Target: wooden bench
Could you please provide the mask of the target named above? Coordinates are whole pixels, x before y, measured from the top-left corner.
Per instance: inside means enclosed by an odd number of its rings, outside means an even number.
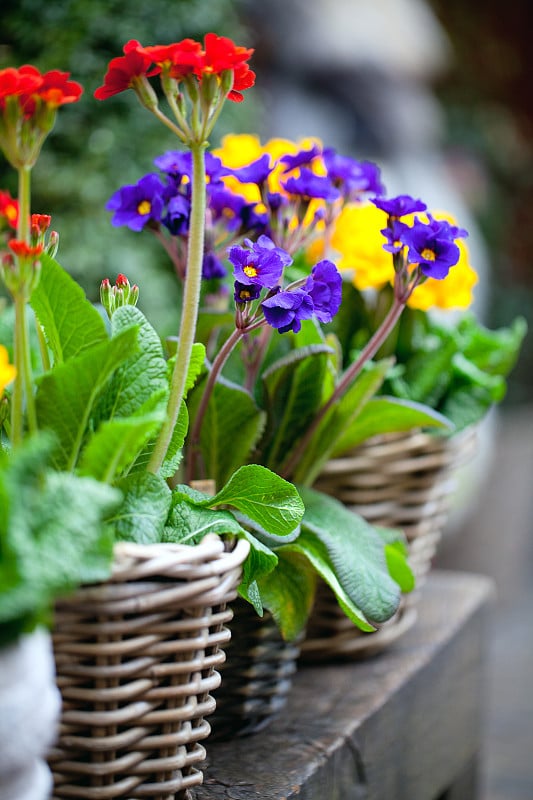
[[[484,675],[486,663],[486,624],[493,583],[488,578],[464,573],[433,571],[422,591],[418,620],[412,629],[387,651],[364,662],[299,667],[287,709],[262,732],[227,742],[206,742],[208,756],[204,784],[192,793],[193,800],[474,800],[479,796],[478,778],[483,726]]]

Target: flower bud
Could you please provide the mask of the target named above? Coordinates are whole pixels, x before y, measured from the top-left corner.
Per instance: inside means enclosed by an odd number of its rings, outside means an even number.
[[[56,256],[59,244],[59,234],[55,231],[51,231],[49,237],[48,242],[45,248],[45,252],[52,258]]]
[[[100,296],[101,302],[110,318],[115,310],[120,307],[126,305],[136,305],[139,294],[139,289],[137,285],[131,286],[126,276],[121,273],[117,277],[114,287],[107,278],[102,281],[100,287]]]

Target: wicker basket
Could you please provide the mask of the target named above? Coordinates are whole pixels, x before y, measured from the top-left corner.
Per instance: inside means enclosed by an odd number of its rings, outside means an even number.
[[[54,798],[106,800],[113,798],[170,800],[188,797],[188,788],[202,782],[203,774],[195,766],[205,758],[205,749],[198,743],[209,735],[210,728],[204,717],[214,712],[215,702],[209,693],[221,683],[217,669],[226,657],[220,647],[228,642],[231,634],[225,626],[233,614],[225,605],[235,598],[243,561],[250,545],[240,540],[232,552],[225,552],[221,539],[208,535],[197,547],[169,544],[145,546],[123,543],[116,546],[113,574],[108,582],[84,587],[57,605],[53,636],[57,681],[63,703],[59,738],[48,759],[54,778]]]
[[[234,619],[232,625],[232,638],[226,647],[226,662],[221,666],[222,684],[216,695],[216,710],[211,720],[213,738],[225,739],[252,734],[266,727],[285,706],[292,684],[292,677],[296,671],[303,635],[293,643],[284,641],[271,614],[267,612],[260,618],[251,605],[243,600],[237,599],[234,605]]]
[[[420,589],[429,570],[445,525],[456,482],[456,470],[470,459],[476,449],[476,429],[470,428],[453,437],[437,436],[417,430],[374,437],[344,457],[330,460],[316,483],[316,488],[335,497],[369,521],[377,525],[402,529],[406,534],[410,565],[416,577],[417,590],[403,597],[397,615],[371,634],[360,632],[343,613],[326,586],[320,585],[302,651],[303,659],[316,661],[334,656],[365,657],[379,652],[405,633],[415,621]]]

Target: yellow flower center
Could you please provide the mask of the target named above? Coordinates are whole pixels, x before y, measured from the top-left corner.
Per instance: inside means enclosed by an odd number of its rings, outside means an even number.
[[[146,200],[142,200],[138,205],[137,210],[140,215],[146,215],[150,213],[151,209],[151,205],[150,201]]]
[[[7,205],[4,210],[4,211],[6,217],[9,222],[13,222],[16,220],[17,216],[17,210],[15,206],[13,205]]]
[[[247,265],[243,268],[243,272],[249,277],[255,277],[258,275],[258,271],[254,264],[250,264],[248,265]]]
[[[240,299],[245,300],[249,299],[251,296],[251,295],[250,291],[246,290],[241,290],[239,293],[239,295]]]
[[[435,261],[436,259],[436,255],[434,251],[428,248],[426,248],[422,251],[421,255],[423,260],[428,261]]]

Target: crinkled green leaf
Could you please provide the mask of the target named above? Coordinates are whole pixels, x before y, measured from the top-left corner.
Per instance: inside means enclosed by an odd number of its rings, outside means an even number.
[[[307,428],[322,403],[323,389],[331,349],[322,343],[295,350],[269,367],[263,375],[263,406],[267,413],[267,422],[261,447],[263,464],[274,470],[279,469],[289,451]]]
[[[284,639],[288,641],[294,640],[303,631],[312,607],[316,584],[316,574],[308,559],[288,548],[282,547],[277,552],[279,559],[276,569],[257,582],[262,605],[269,610],[275,620]]]
[[[373,436],[393,432],[406,431],[415,428],[424,428],[428,427],[451,431],[454,426],[446,417],[427,406],[414,402],[386,396],[372,397],[360,413],[342,432],[331,455],[333,457],[340,456]]]
[[[131,328],[111,339],[101,342],[66,362],[59,365],[40,379],[36,399],[38,423],[41,429],[54,431],[59,445],[54,455],[54,466],[60,469],[64,468],[71,469],[76,466],[94,409],[99,396],[117,367],[135,352],[137,344],[137,329]]]
[[[121,306],[114,312],[111,321],[112,338],[116,337],[131,329],[137,329],[137,351],[117,368],[98,404],[96,415],[99,421],[108,421],[117,417],[130,417],[136,414],[142,406],[156,394],[161,397],[161,407],[165,407],[168,394],[167,362],[164,357],[162,345],[158,335],[139,309],[133,306]]]
[[[119,417],[103,422],[95,433],[90,436],[83,451],[79,466],[79,474],[89,475],[99,480],[110,483],[117,477],[130,468],[146,445],[159,430],[165,419],[166,393],[160,393],[149,399],[137,413],[128,417]]]
[[[258,465],[246,465],[237,470],[223,488],[214,496],[205,500],[204,505],[211,508],[220,505],[232,505],[268,532],[280,536],[291,533],[299,524],[304,512],[304,506],[298,492],[294,486],[266,468]]]
[[[298,484],[311,485],[320,473],[324,464],[335,450],[337,441],[342,437],[344,431],[352,425],[365,406],[376,393],[381,386],[391,362],[385,359],[379,362],[370,364],[348,388],[340,399],[330,407],[321,420],[304,452],[298,460],[290,476]]]
[[[86,297],[84,291],[58,263],[48,255],[44,254],[40,257],[41,271],[39,282],[31,297],[31,305],[43,330],[47,343],[51,350],[56,364],[65,361],[78,355],[99,342],[107,339],[106,327],[102,316]]]
[[[216,486],[223,486],[236,469],[248,461],[250,454],[262,431],[264,422],[264,416],[249,393],[239,386],[222,379],[216,383],[201,425],[200,438],[201,459],[206,477],[215,480]],[[205,385],[205,381],[200,381],[189,395],[187,404],[190,416],[190,427],[193,427],[196,416]]]
[[[159,542],[163,540],[163,534],[171,503],[171,493],[165,481],[152,473],[145,472],[130,475],[120,480],[117,484],[123,495],[122,503],[112,516],[108,517],[107,524],[115,539],[120,540],[132,541],[141,544],[150,544]]]
[[[310,558],[319,572],[337,595],[341,605],[344,598],[337,593],[340,585],[363,621],[374,623],[384,622],[396,612],[400,598],[399,587],[389,574],[384,551],[384,543],[379,533],[359,515],[345,508],[342,503],[317,491],[306,488],[300,488],[305,507],[305,513],[302,522],[302,534],[292,547],[297,547]],[[319,563],[328,553],[324,564]],[[336,582],[331,582],[332,572]],[[329,575],[324,573],[329,566]]]
[[[46,619],[55,598],[66,593],[82,583],[106,579],[110,574],[113,542],[102,521],[120,501],[120,492],[96,481],[66,473],[52,472],[47,467],[51,450],[50,438],[41,436],[31,439],[7,457],[0,459],[0,494],[2,509],[0,518],[0,637],[7,631],[14,635]]]

